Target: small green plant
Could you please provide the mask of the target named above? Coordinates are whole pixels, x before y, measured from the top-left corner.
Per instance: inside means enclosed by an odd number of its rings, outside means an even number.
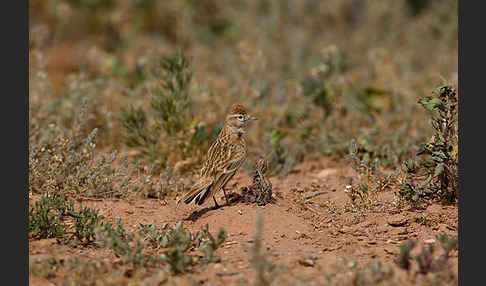
[[[95,229],[99,226],[104,224],[100,221],[103,217],[98,214],[98,210],[86,207],[81,207],[79,211],[73,215],[73,221],[75,229],[72,235],[80,242],[86,244],[94,242],[95,238]],[[74,203],[71,199],[68,209],[68,213],[72,213],[74,209]]]
[[[449,86],[441,86],[434,92],[434,96],[421,98],[419,102],[422,106],[432,114],[431,124],[434,131],[434,135],[428,143],[422,145],[417,155],[423,160],[416,160],[410,159],[404,162],[402,169],[405,175],[400,189],[397,194],[404,199],[415,203],[425,199],[438,199],[447,203],[455,203],[457,199],[458,183],[458,175],[457,171],[458,163],[458,155],[457,157],[458,144],[457,127],[458,129],[457,114],[457,105],[458,103],[456,90]]]
[[[184,272],[186,268],[194,264],[193,256],[187,254],[181,248],[173,247],[163,251],[164,256],[160,257],[160,261],[168,264],[172,273],[176,274],[180,274]]]
[[[88,244],[93,242],[95,238],[95,228],[103,224],[101,223],[102,216],[98,215],[98,211],[87,207],[82,207],[76,212],[73,199],[68,203],[63,195],[53,194],[46,193],[42,194],[40,201],[39,199],[29,210],[29,233],[31,237],[35,239],[52,238],[57,238],[69,241],[74,239],[78,242],[84,244]],[[71,218],[74,229],[68,226],[65,218]],[[65,237],[70,234],[72,237]]]
[[[167,233],[169,229],[169,224],[166,223],[159,228],[154,224],[144,225],[146,224],[138,224],[141,228],[138,233],[141,235],[148,244],[148,245],[154,249],[164,248],[168,246],[168,240]]]
[[[214,251],[219,248],[226,239],[227,234],[224,229],[220,228],[216,236],[213,236],[209,231],[209,227],[207,223],[201,231],[202,237],[204,238],[203,243],[198,249],[204,254],[204,260],[208,263],[214,263],[221,262],[221,258],[213,253]]]
[[[373,155],[370,147],[368,141],[361,141],[360,144],[357,144],[356,140],[352,139],[349,145],[349,153],[348,157],[352,167],[356,172],[360,181],[369,181],[370,177],[379,173],[380,167],[380,161],[376,158],[372,160]]]
[[[65,201],[61,196],[45,194],[41,195],[41,199],[35,202],[34,206],[31,207],[29,211],[29,235],[33,238],[37,239],[52,238],[58,238],[63,237],[66,233],[65,225],[61,223],[62,211],[60,214],[59,209],[66,208],[64,207]]]
[[[167,265],[172,273],[177,275],[186,272],[189,267],[200,264],[221,262],[221,258],[213,253],[219,248],[226,239],[226,233],[225,229],[220,229],[216,235],[211,234],[207,224],[200,231],[190,232],[185,229],[181,221],[173,227],[165,224],[159,228],[154,224],[146,225],[140,224],[141,229],[137,232],[127,230],[119,217],[116,218],[114,223],[100,223],[97,216],[90,216],[94,223],[88,223],[83,218],[89,218],[90,210],[82,209],[77,212],[72,212],[72,208],[58,197],[49,198],[50,203],[74,218],[81,218],[75,225],[82,224],[80,228],[76,227],[76,231],[68,232],[66,225],[62,225],[62,235],[71,233],[73,238],[77,238],[81,233],[84,240],[90,237],[97,247],[111,249],[116,256],[121,259],[112,263],[110,268],[118,268],[122,266],[127,266],[131,269],[135,270],[144,268],[145,270],[163,265]],[[55,274],[54,268],[66,267],[68,262],[71,269],[77,271],[76,275],[94,274],[99,275],[106,271],[108,265],[103,261],[91,261],[81,263],[77,260],[60,260],[55,257],[30,262],[30,274],[35,275],[41,275],[45,277],[52,278]],[[149,248],[162,250],[162,255],[151,252]],[[197,248],[203,255],[192,252]],[[88,267],[80,270],[79,267]]]
[[[163,255],[160,260],[170,265],[170,269],[174,274],[179,274],[185,271],[186,268],[194,263],[194,259],[192,255],[188,254],[187,253],[196,239],[198,235],[197,234],[187,233],[183,227],[182,221],[180,222],[174,227],[170,227],[161,246],[167,249],[163,251]]]
[[[147,262],[148,258],[142,251],[145,246],[145,242],[138,236],[134,233],[126,230],[123,225],[120,218],[116,218],[115,227],[110,223],[96,229],[96,241],[98,246],[111,248],[116,256],[120,257],[123,264],[129,265],[133,267],[139,267],[145,265]]]
[[[69,274],[63,285],[76,285],[85,286],[92,285],[94,280],[95,281],[103,279],[103,274],[107,273],[110,269],[110,263],[101,259],[95,259],[95,260],[79,258],[80,257],[74,257],[67,260],[63,265]]]
[[[431,272],[438,272],[446,269],[450,267],[448,261],[450,257],[450,252],[453,250],[457,250],[458,244],[457,236],[449,236],[446,234],[440,233],[435,237],[440,241],[443,252],[440,256],[434,257],[435,252],[435,248],[433,244],[429,244],[423,247],[421,252],[415,257],[415,259],[418,265],[418,274],[426,275]]]

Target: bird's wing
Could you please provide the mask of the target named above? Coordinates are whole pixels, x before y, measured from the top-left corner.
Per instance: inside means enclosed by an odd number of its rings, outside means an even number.
[[[245,160],[246,156],[244,149],[240,148],[236,148],[232,151],[228,152],[228,156],[219,162],[215,167],[215,171],[214,182],[212,188],[213,192],[217,192],[233,177],[237,170],[241,167]]]
[[[208,174],[210,174],[214,166],[214,163],[220,155],[218,154],[218,150],[222,150],[221,149],[222,144],[221,144],[220,140],[215,140],[210,147],[207,152],[205,160],[201,169],[201,174],[200,172],[201,177],[209,177]]]
[[[239,150],[236,152],[229,151],[233,148],[224,148],[219,150],[224,152],[218,154],[214,158],[215,160],[208,164],[207,176],[209,184],[207,185],[203,185],[203,188],[196,192],[193,192],[191,197],[190,197],[185,201],[191,202],[194,198],[196,205],[202,205],[206,200],[206,199],[211,197],[223,187],[234,175],[238,169],[243,163],[245,158],[245,154]]]
[[[239,168],[240,168],[244,161],[246,157],[246,153],[245,149],[241,146],[237,145],[234,145],[226,149],[225,152],[220,156],[218,161],[215,163],[214,172],[217,174],[229,173],[234,172]]]

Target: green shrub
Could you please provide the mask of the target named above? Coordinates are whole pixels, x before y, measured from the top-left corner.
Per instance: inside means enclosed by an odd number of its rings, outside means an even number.
[[[189,86],[192,76],[188,62],[182,53],[176,53],[171,55],[162,57],[159,61],[157,67],[153,69],[153,75],[159,80],[157,85],[152,91],[154,95],[150,103],[156,119],[162,126],[165,131],[169,136],[173,136],[182,131],[187,131],[187,123],[192,120],[191,106],[192,102],[190,97]]]
[[[121,120],[122,124],[126,131],[125,138],[125,142],[128,147],[135,148],[139,148],[143,154],[151,158],[157,158],[158,155],[157,150],[158,139],[148,130],[147,123],[147,117],[144,111],[140,108],[136,109],[131,105],[129,109],[123,108],[121,110]]]
[[[74,239],[78,242],[85,244],[92,243],[95,239],[95,228],[102,225],[101,219],[104,218],[98,214],[98,211],[87,207],[81,207],[76,211],[74,207],[74,201],[70,200],[68,204],[63,194],[50,194],[46,192],[42,194],[41,198],[29,209],[29,236],[34,239],[53,238],[63,239],[67,241]],[[66,218],[70,218],[74,229],[67,223]],[[70,238],[65,236],[71,234]]]
[[[216,127],[208,127],[201,124],[196,120],[192,111],[194,104],[190,87],[192,76],[188,62],[182,53],[176,53],[169,55],[163,56],[156,62],[156,66],[151,71],[153,85],[150,91],[150,113],[141,108],[122,108],[120,119],[125,130],[125,145],[139,150],[142,158],[161,165],[173,167],[176,162],[195,156],[200,159],[220,130]]]
[[[66,233],[66,226],[61,221],[62,214],[64,213],[65,207],[65,201],[63,197],[55,195],[50,195],[46,193],[42,195],[40,200],[36,201],[34,205],[29,210],[29,236],[36,239],[53,238],[62,238]]]
[[[458,101],[455,89],[449,86],[441,86],[434,92],[434,96],[421,98],[419,102],[422,106],[432,114],[431,125],[434,131],[434,135],[428,143],[423,144],[417,154],[421,159],[409,159],[403,163],[404,178],[400,190],[396,193],[406,200],[416,203],[428,199],[438,199],[447,203],[455,203],[457,199],[458,183],[458,175],[457,171],[458,163],[458,158],[457,154],[458,146],[458,139],[457,130],[458,126],[457,115],[457,105]]]

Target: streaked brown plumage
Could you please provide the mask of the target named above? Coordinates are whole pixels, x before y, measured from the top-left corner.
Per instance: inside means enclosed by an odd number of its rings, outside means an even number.
[[[202,167],[199,180],[194,185],[189,192],[184,195],[178,202],[183,201],[187,204],[193,201],[198,205],[203,204],[207,198],[213,197],[216,207],[218,205],[214,196],[222,188],[226,199],[228,203],[224,187],[246,160],[246,145],[243,136],[246,130],[249,121],[257,118],[247,114],[243,106],[239,104],[234,104],[226,118],[225,123],[216,140],[209,148],[205,161]]]
[[[243,188],[242,191],[242,197],[243,202],[255,203],[260,206],[262,206],[273,201],[272,194],[272,184],[266,176],[268,169],[268,161],[264,157],[260,157],[256,163],[256,167],[255,171],[253,175],[253,181],[251,185]]]
[[[267,172],[268,168],[268,162],[265,158],[260,156],[256,163],[256,171],[260,178],[262,179]]]

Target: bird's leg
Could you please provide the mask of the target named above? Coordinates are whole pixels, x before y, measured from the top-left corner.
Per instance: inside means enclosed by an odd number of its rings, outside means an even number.
[[[227,205],[229,205],[229,203],[225,190],[224,186],[222,189],[226,200]]]
[[[216,200],[214,196],[213,197],[213,198],[216,208],[219,208],[220,207]]]

